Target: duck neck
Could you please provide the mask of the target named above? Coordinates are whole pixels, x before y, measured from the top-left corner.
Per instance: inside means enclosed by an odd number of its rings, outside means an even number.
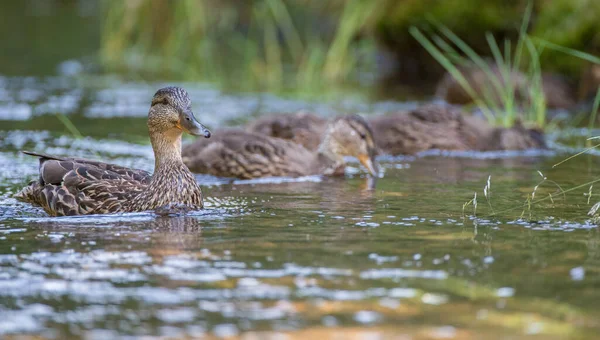
[[[155,166],[154,173],[150,182],[134,199],[130,207],[133,211],[151,210],[172,204],[181,204],[195,208],[203,208],[201,189],[197,184],[193,175],[184,164],[181,155],[181,131],[172,129],[171,131],[156,133],[150,132],[150,137],[155,157]]]
[[[181,131],[172,129],[164,133],[150,133],[150,137],[155,159],[155,173],[160,173],[168,169],[179,165],[184,166],[181,154],[181,138],[182,134]]]

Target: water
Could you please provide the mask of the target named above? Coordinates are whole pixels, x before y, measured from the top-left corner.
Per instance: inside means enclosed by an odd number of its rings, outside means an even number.
[[[535,337],[546,339],[593,337],[600,329],[597,303],[600,299],[600,235],[586,214],[597,197],[588,202],[589,184],[559,195],[558,186],[565,190],[596,179],[597,156],[582,156],[552,169],[571,149],[556,143],[553,151],[509,153],[453,153],[432,151],[415,157],[381,158],[385,177],[373,181],[352,160],[345,178],[307,178],[234,181],[199,175],[206,198],[207,210],[186,216],[164,218],[145,213],[104,216],[49,218],[41,210],[15,201],[11,196],[37,174],[37,159],[17,153],[22,149],[108,160],[124,165],[151,170],[153,162],[144,122],[149,99],[159,84],[128,83],[112,79],[2,77],[0,86],[0,335],[28,334],[55,339],[69,338],[112,339],[129,336],[279,338],[322,338],[376,339],[400,336],[417,339]],[[327,117],[339,112],[383,112],[410,107],[416,103],[305,102],[261,94],[226,94],[204,85],[184,84],[190,90],[197,118],[211,128],[240,122],[267,112],[309,108]],[[64,112],[85,138],[76,138],[54,114]],[[528,208],[524,201],[534,192],[537,203]],[[477,205],[463,207],[477,191]],[[482,192],[490,177],[489,203]],[[574,131],[575,139],[587,132]]]

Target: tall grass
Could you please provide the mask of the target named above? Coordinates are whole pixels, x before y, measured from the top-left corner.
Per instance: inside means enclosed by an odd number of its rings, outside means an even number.
[[[600,65],[600,57],[581,51],[558,45],[543,39],[534,38],[538,44],[544,48],[551,49],[588,62]],[[600,88],[598,88],[595,95],[589,122],[588,124],[589,138],[591,138],[592,131],[597,118],[598,109],[600,108]]]
[[[428,52],[454,79],[472,99],[475,104],[491,124],[512,127],[517,121],[542,128],[546,127],[546,116],[547,110],[542,78],[541,55],[544,50],[549,49],[567,54],[572,57],[589,62],[600,64],[599,57],[531,36],[527,33],[533,8],[532,1],[527,5],[520,27],[517,42],[505,40],[500,44],[490,32],[485,34],[490,51],[491,58],[484,58],[448,28],[440,23],[433,22],[434,30],[424,31],[414,26],[409,29],[410,33]],[[486,76],[482,88],[477,88],[465,71],[479,71]],[[595,124],[600,97],[600,89],[597,94],[589,125],[590,132]]]
[[[357,0],[330,2],[324,4],[299,1],[267,0],[244,2],[208,0],[203,1],[193,0],[139,0],[126,2],[108,1],[104,3],[106,16],[103,30],[102,59],[109,69],[126,70],[188,80],[205,80],[240,89],[260,89],[275,90],[287,87],[321,90],[328,85],[348,81],[360,71],[373,66],[373,45],[356,39],[358,33],[365,29],[371,16],[380,8],[372,2]],[[318,17],[327,10],[318,6],[339,6],[334,12],[340,17]]]
[[[446,26],[434,22],[437,32],[426,34],[416,27],[410,27],[410,33],[429,53],[457,82],[472,99],[475,104],[491,124],[512,127],[518,120],[544,128],[546,121],[546,102],[542,86],[542,75],[539,57],[541,52],[528,35],[527,30],[531,16],[532,6],[530,2],[527,7],[520,27],[518,40],[515,44],[507,39],[502,42],[502,49],[499,43],[491,33],[486,33],[486,40],[489,47],[492,60],[485,59]],[[463,68],[482,71],[486,78],[481,89],[475,88],[464,73]],[[520,83],[520,74],[525,74],[525,84]],[[523,102],[520,98],[527,98]]]

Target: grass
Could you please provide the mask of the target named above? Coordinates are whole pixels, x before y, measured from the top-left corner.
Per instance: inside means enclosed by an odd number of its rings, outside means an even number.
[[[154,76],[191,80],[201,79],[228,88],[239,90],[266,90],[274,92],[290,89],[319,92],[331,85],[351,82],[360,71],[372,68],[374,64],[373,42],[355,38],[368,24],[369,20],[379,8],[372,3],[359,0],[307,4],[298,1],[268,0],[248,2],[206,1],[184,0],[173,2],[166,0],[141,0],[136,2],[124,2],[110,1],[104,3],[106,13],[103,30],[102,55],[103,63],[111,70],[127,70]],[[336,12],[339,17],[330,18],[320,14],[331,11],[327,6],[339,6]]]
[[[533,5],[529,3],[524,15],[519,32],[519,37],[516,44],[508,40],[502,41],[502,49],[499,43],[491,33],[486,33],[486,39],[493,60],[488,60],[478,54],[471,47],[444,25],[434,22],[437,32],[433,32],[427,35],[420,29],[414,26],[410,28],[410,33],[428,52],[458,83],[471,98],[476,105],[491,124],[510,127],[518,121],[544,128],[546,122],[546,102],[542,86],[542,74],[539,59],[541,51],[534,43],[527,33]],[[481,89],[477,89],[464,73],[463,68],[476,69],[486,76]],[[521,73],[525,74],[525,84],[520,83],[518,77]],[[520,98],[527,98],[523,102]]]
[[[527,212],[528,220],[532,220],[533,207],[537,204],[548,201],[554,204],[556,199],[561,197],[566,203],[567,199],[566,194],[587,187],[587,192],[583,195],[587,197],[587,204],[589,205],[591,200],[593,185],[600,181],[600,178],[566,189],[561,186],[555,181],[551,180],[545,176],[542,172],[538,171],[538,175],[542,178],[533,188],[531,192],[527,194],[525,201],[521,204],[517,205],[513,207],[497,211],[494,210],[489,199],[490,181],[490,176],[483,190],[490,209],[488,213],[480,217],[487,218],[495,216],[501,216],[507,213],[522,209],[519,219],[523,219]],[[478,219],[477,210],[477,192],[475,192],[473,198],[465,202],[462,206],[462,213],[463,217],[467,216],[465,212],[468,206],[473,206],[473,217]],[[556,188],[556,192],[550,193],[546,196],[540,198],[536,198],[539,188],[544,184],[549,184]],[[600,222],[600,215],[595,216],[596,212],[600,209],[600,202],[597,202],[592,208],[588,214],[593,217],[594,223]]]
[[[67,116],[63,113],[56,113],[56,116],[60,122],[64,125],[75,138],[79,139],[83,138],[83,136],[77,128]]]
[[[542,48],[546,48],[569,55],[569,56],[592,63],[600,65],[600,57],[595,56],[591,54],[555,44],[544,39],[534,38],[534,39]],[[597,113],[600,106],[600,88],[598,88],[595,95],[592,110],[588,124],[589,135],[590,139],[593,128],[597,118]],[[588,143],[588,147],[590,146]]]
[[[392,34],[392,44],[414,46],[404,27],[423,24],[428,14],[448,24],[462,34],[467,41],[472,41],[471,28],[487,27],[503,35],[504,27],[520,15],[521,5],[488,4],[480,7],[473,1],[460,2],[451,7],[444,2],[428,4],[414,1],[399,2],[393,1],[335,0],[319,1],[284,0],[229,1],[209,0],[140,0],[136,1],[104,1],[101,58],[108,70],[138,75],[147,78],[190,81],[207,81],[227,90],[285,92],[293,91],[296,96],[337,96],[359,86],[363,73],[372,74],[376,68],[377,42],[386,41],[382,28],[387,23],[400,23],[402,28]],[[482,48],[478,42],[473,49],[448,27],[435,23],[438,30],[432,33],[413,26],[408,30],[460,84],[475,99],[475,103],[491,123],[508,127],[519,121],[542,127],[546,125],[546,102],[543,93],[540,60],[545,49],[569,51],[569,49],[529,36],[528,29],[535,31],[538,16],[557,6],[549,4],[534,6],[530,2],[522,19],[516,41],[500,40],[490,33],[484,34],[490,52],[487,59],[475,53]],[[474,89],[460,69],[467,66],[479,68],[489,79],[489,86]],[[526,76],[526,84],[515,84],[517,71]],[[457,23],[456,16],[468,15],[471,21]],[[535,12],[536,21],[529,20]],[[581,18],[569,18],[574,23]],[[584,60],[595,59],[587,55]]]
[[[597,114],[600,107],[600,88],[598,88],[595,96],[594,101],[592,108],[592,113],[591,111],[590,119],[588,125],[588,141],[590,140],[594,125],[597,119]]]
[[[435,31],[426,33],[414,26],[409,29],[410,33],[428,52],[455,80],[472,99],[474,103],[491,124],[509,128],[518,122],[542,128],[547,126],[547,115],[546,100],[543,88],[541,58],[542,52],[547,49],[564,53],[575,58],[600,65],[600,58],[590,54],[555,44],[545,40],[530,36],[527,32],[533,7],[530,0],[523,17],[516,42],[505,40],[500,44],[490,32],[485,34],[491,57],[487,59],[479,55],[471,47],[444,25],[434,22]],[[472,81],[464,71],[466,69],[478,71],[486,77],[482,82],[482,88],[475,88],[480,84]],[[600,101],[600,88],[596,94],[588,130],[593,130]],[[524,75],[524,82],[519,78]]]

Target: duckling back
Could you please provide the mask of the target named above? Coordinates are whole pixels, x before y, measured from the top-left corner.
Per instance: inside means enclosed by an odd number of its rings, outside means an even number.
[[[421,107],[416,110],[372,117],[368,120],[374,131],[376,143],[382,153],[395,155],[402,154],[413,154],[431,149],[454,150],[469,150],[479,137],[473,135],[471,130],[463,130],[463,119],[459,111],[442,106],[431,105]]]
[[[313,151],[317,150],[327,125],[327,120],[314,114],[305,111],[302,111],[291,114],[279,114],[264,116],[248,124],[246,128],[248,132],[256,133],[261,135],[275,137],[292,141],[303,146],[307,149]]]
[[[182,153],[184,162],[192,172],[209,174],[224,177],[231,177],[245,179],[286,176],[295,177],[314,174],[318,173],[318,169],[314,168],[316,154],[293,142],[254,133],[246,132],[240,129],[227,129],[218,131],[209,139],[197,139],[194,143],[184,146]]]

